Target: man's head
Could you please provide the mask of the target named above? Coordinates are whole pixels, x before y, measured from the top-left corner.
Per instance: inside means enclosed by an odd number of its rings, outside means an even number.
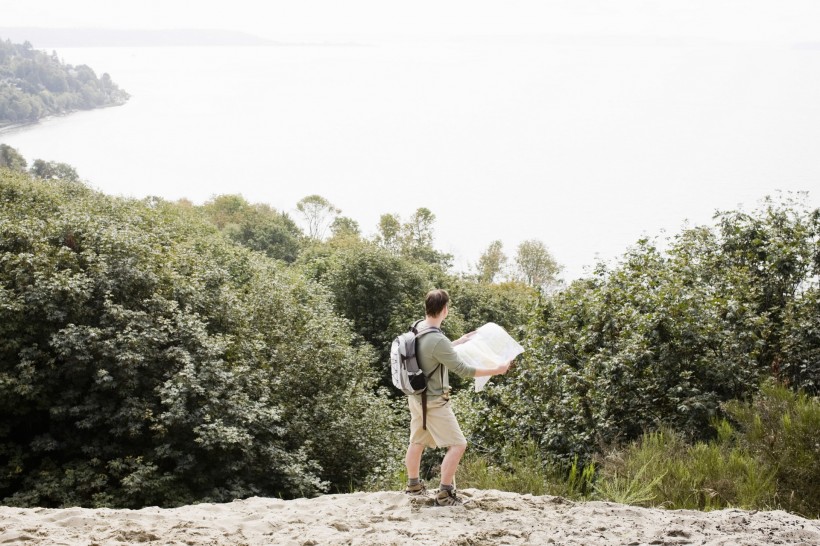
[[[427,293],[425,300],[425,305],[426,315],[434,318],[439,316],[447,307],[449,300],[449,295],[444,289],[434,289]]]

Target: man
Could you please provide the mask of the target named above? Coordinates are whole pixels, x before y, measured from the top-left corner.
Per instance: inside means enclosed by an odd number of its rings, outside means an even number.
[[[452,347],[468,340],[475,332],[469,333],[452,343],[442,332],[429,332],[418,339],[416,353],[420,368],[428,378],[426,394],[427,402],[425,430],[421,394],[408,396],[408,402],[411,414],[410,439],[405,461],[409,482],[405,493],[413,495],[422,495],[426,493],[426,489],[419,476],[421,459],[425,447],[448,447],[441,465],[441,484],[435,498],[436,504],[443,506],[458,505],[464,503],[455,493],[454,478],[459,462],[467,447],[467,443],[452,409],[449,399],[448,373],[452,372],[465,377],[491,376],[506,373],[512,361],[492,368],[474,368],[463,362]],[[440,328],[449,311],[449,295],[445,290],[437,289],[429,292],[425,299],[426,319],[417,328]]]

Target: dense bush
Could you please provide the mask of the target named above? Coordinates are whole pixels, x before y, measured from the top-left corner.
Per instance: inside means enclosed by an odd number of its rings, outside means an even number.
[[[820,400],[767,381],[751,402],[732,401],[727,404],[727,411],[735,426],[726,420],[716,421],[717,438],[708,442],[688,443],[681,434],[668,429],[642,435],[641,439],[620,450],[609,453],[603,460],[596,487],[597,493],[608,500],[621,502],[640,497],[638,504],[657,505],[673,508],[715,509],[734,506],[749,509],[766,509],[781,508],[810,517],[820,517],[820,448],[816,434],[820,427]]]
[[[289,263],[294,262],[299,254],[302,234],[295,222],[285,213],[279,212],[264,204],[251,204],[239,195],[219,195],[198,208],[205,218],[235,242],[248,248],[265,253],[270,257]]]
[[[752,402],[731,401],[726,404],[727,411],[737,430],[733,434],[733,438],[740,447],[757,459],[776,478],[777,504],[808,517],[820,517],[820,440],[817,435],[820,430],[820,399],[809,396],[802,392],[796,393],[771,382],[767,382]]]
[[[154,199],[135,201],[105,197],[77,183],[32,180],[26,175],[0,169],[0,462],[0,498],[5,504],[49,506],[82,504],[136,507],[153,504],[168,506],[207,500],[216,501],[251,495],[292,496],[357,486],[394,459],[397,439],[389,406],[374,394],[375,379],[369,368],[375,354],[365,346],[354,347],[349,323],[336,317],[324,289],[265,257],[233,245],[189,210]]]
[[[449,292],[452,299],[451,311],[463,325],[463,331],[471,331],[489,322],[493,322],[504,328],[516,339],[523,339],[526,325],[539,298],[539,290],[518,282],[506,282],[495,284],[479,283],[469,279],[459,278],[448,284]]]
[[[608,454],[599,466],[600,471],[595,486],[595,494],[600,498],[615,502],[648,506],[661,506],[672,509],[697,509],[706,510],[736,507],[747,509],[772,509],[776,507],[776,483],[773,469],[762,463],[746,451],[736,446],[727,434],[718,441],[689,443],[681,434],[669,428],[648,433],[622,450],[616,450]]]
[[[355,331],[377,351],[376,369],[380,374],[383,385],[390,386],[389,351],[391,340],[424,315],[423,299],[427,291],[441,284],[444,275],[439,269],[425,264],[413,263],[369,242],[356,239],[348,239],[343,241],[326,244],[316,244],[304,252],[300,260],[301,267],[309,276],[328,288],[332,296],[335,311],[352,322]]]
[[[613,270],[600,266],[593,277],[572,283],[568,288],[543,301],[529,329],[525,343],[527,350],[517,371],[484,394],[460,401],[467,407],[465,423],[477,442],[490,446],[503,446],[512,438],[533,438],[549,456],[568,462],[578,455],[586,458],[606,447],[640,437],[643,433],[664,425],[703,440],[713,434],[709,421],[722,414],[721,402],[753,395],[764,378],[774,376],[792,386],[815,394],[820,383],[818,320],[818,276],[820,272],[820,212],[808,210],[799,200],[768,201],[752,214],[734,212],[718,215],[716,227],[689,228],[671,241],[667,252],[661,252],[649,240],[640,241]]]

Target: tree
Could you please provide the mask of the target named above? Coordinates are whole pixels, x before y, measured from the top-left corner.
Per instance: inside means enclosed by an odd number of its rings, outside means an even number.
[[[31,174],[43,179],[55,179],[71,181],[79,181],[80,179],[78,174],[74,168],[68,164],[51,161],[47,161],[40,159],[36,159],[32,165],[30,170]]]
[[[401,231],[401,224],[400,217],[396,214],[383,214],[380,218],[376,240],[380,246],[395,254],[400,253],[400,243],[399,238]]]
[[[499,239],[491,243],[485,252],[481,255],[477,264],[478,274],[478,282],[488,284],[493,283],[497,276],[501,274],[508,260],[507,256],[503,253],[503,244]]]
[[[433,246],[433,225],[435,221],[435,216],[428,208],[422,207],[416,210],[406,222],[402,223],[400,216],[396,214],[385,214],[381,216],[375,241],[382,247],[394,254],[410,260],[415,260],[446,268],[450,266],[452,255],[436,251]]]
[[[240,195],[219,195],[203,205],[202,209],[207,219],[234,241],[251,249],[263,252],[272,258],[282,260],[288,263],[293,262],[299,254],[301,233],[298,227],[287,214],[280,212],[265,204],[250,204]]]
[[[337,217],[329,227],[334,238],[360,238],[360,230],[358,222],[348,217]]]
[[[314,194],[305,197],[297,203],[297,209],[304,217],[308,227],[308,236],[312,239],[319,240],[323,239],[325,230],[342,211],[320,195]]]
[[[561,268],[546,247],[543,242],[532,238],[519,244],[515,260],[518,275],[528,285],[541,288],[547,288],[557,283],[557,276]]]
[[[428,208],[422,207],[416,210],[410,218],[403,226],[402,236],[404,249],[406,254],[422,253],[424,250],[432,248],[433,238],[433,225],[435,221],[435,215]]]
[[[14,148],[6,144],[0,144],[0,167],[4,167],[16,171],[22,172],[26,170],[27,163],[24,157]]]

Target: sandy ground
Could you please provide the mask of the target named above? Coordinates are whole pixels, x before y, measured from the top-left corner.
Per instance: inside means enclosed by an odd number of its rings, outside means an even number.
[[[513,544],[600,545],[820,545],[820,521],[804,519],[782,511],[754,512],[735,510],[704,512],[639,508],[603,502],[574,503],[558,497],[536,497],[496,491],[463,490],[462,494],[472,502],[463,507],[438,508],[396,492],[360,493],[287,501],[256,497],[224,504],[201,504],[172,509],[147,508],[139,510],[83,509],[27,509],[0,507],[0,544],[63,545],[90,545],[155,544],[172,545],[301,545],[340,544],[373,545],[412,544],[482,545]]]

